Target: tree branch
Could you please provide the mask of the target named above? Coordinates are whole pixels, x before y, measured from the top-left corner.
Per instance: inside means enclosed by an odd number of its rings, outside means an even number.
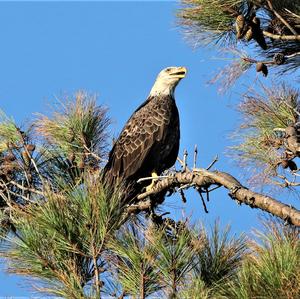
[[[13,185],[22,190],[28,191],[42,196],[46,195],[44,193],[44,192],[38,190],[33,188],[25,187],[16,182],[12,180],[9,181],[9,182],[5,184],[1,184],[1,185],[5,185],[8,186],[9,184]]]
[[[288,40],[293,41],[295,40],[300,41],[300,35],[283,35],[273,34],[269,32],[264,30],[263,33],[266,36],[272,39],[281,40]]]
[[[296,14],[295,13],[291,11],[286,8],[284,10],[295,17],[295,18],[299,18],[300,20],[300,15]]]
[[[175,188],[179,188],[183,185],[188,185],[191,187],[207,188],[213,185],[222,186],[229,190],[229,196],[233,199],[245,204],[253,208],[257,208],[280,218],[296,226],[300,226],[300,211],[291,206],[284,204],[273,198],[259,193],[254,192],[243,186],[239,182],[239,181],[229,174],[224,172],[214,171],[209,171],[205,169],[194,169],[193,171],[179,172],[175,172],[167,178],[158,181],[150,191],[138,195],[138,199],[140,203],[128,207],[127,212],[130,213],[134,213],[149,209],[153,203],[152,200],[148,199],[144,201],[148,196],[157,194],[163,191],[173,190]]]
[[[297,33],[287,21],[274,9],[272,4],[270,0],[267,0],[268,6],[269,6],[269,10],[274,13],[274,14],[288,29],[295,35],[297,35]]]

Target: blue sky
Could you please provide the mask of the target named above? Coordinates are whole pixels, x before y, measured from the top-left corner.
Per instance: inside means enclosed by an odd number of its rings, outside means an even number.
[[[221,157],[215,168],[232,173],[242,179],[241,172],[224,154],[230,132],[238,125],[239,117],[233,107],[240,97],[241,88],[237,87],[231,95],[223,96],[218,95],[215,87],[206,83],[225,62],[217,59],[218,53],[211,49],[202,49],[193,50],[184,39],[176,24],[175,13],[179,6],[177,2],[122,2],[56,2],[0,3],[0,35],[1,39],[0,58],[0,107],[9,115],[13,116],[18,123],[24,123],[33,117],[34,112],[48,113],[50,104],[63,94],[71,94],[80,89],[97,94],[99,104],[107,104],[112,121],[111,134],[116,137],[127,119],[139,104],[145,100],[158,72],[163,68],[169,66],[187,66],[189,75],[181,82],[176,91],[176,98],[181,120],[181,153],[187,147],[191,157],[194,144],[198,144],[200,167],[206,167],[217,153]],[[199,197],[193,192],[188,192],[188,203],[183,207],[175,197],[168,199],[168,208],[173,207],[173,214],[177,217],[183,214],[211,225],[218,217],[223,225],[230,223],[234,232],[249,232],[251,228],[258,226],[257,221],[258,212],[243,206],[239,206],[228,197],[225,191],[219,190],[212,195],[208,206],[209,214],[204,214]],[[29,296],[28,287],[21,286],[23,280],[0,272],[0,296]],[[251,72],[243,81],[253,79]]]

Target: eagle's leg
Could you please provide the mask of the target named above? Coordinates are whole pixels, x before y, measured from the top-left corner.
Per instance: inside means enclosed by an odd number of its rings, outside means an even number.
[[[154,170],[151,174],[152,179],[153,177],[151,184],[147,186],[146,187],[146,192],[150,191],[153,187],[154,186],[154,182],[156,181],[158,176],[156,172]]]

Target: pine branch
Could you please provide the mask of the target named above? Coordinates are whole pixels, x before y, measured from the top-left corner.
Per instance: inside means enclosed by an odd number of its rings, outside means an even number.
[[[239,181],[227,173],[218,171],[209,171],[205,169],[195,169],[192,171],[187,171],[183,173],[177,171],[173,173],[168,178],[160,180],[154,187],[153,189],[138,196],[138,200],[142,200],[151,195],[152,196],[158,194],[163,191],[170,191],[182,186],[188,184],[192,187],[196,186],[200,188],[212,186],[213,185],[222,186],[229,190],[229,196],[233,199],[245,204],[253,208],[257,208],[280,218],[296,226],[300,226],[300,211],[291,206],[284,204],[273,198],[250,190],[246,187],[240,184]],[[141,201],[140,205],[134,205],[135,211],[139,211],[149,209],[153,203],[150,200],[145,202]]]
[[[23,186],[16,182],[12,180],[9,181],[9,182],[5,184],[6,186],[10,184],[16,186],[18,189],[31,192],[36,194],[39,195],[43,196],[45,195],[44,192],[41,191],[34,188],[27,187]],[[1,182],[0,184],[2,185]]]
[[[193,47],[205,46],[213,42],[215,47],[221,46],[221,50],[225,46],[240,49],[241,44],[236,42],[240,40],[242,44],[247,46],[254,45],[258,48],[258,53],[267,59],[271,58],[275,53],[281,53],[286,56],[300,51],[298,42],[300,39],[299,30],[300,26],[299,21],[299,7],[296,1],[236,1],[229,1],[217,0],[213,1],[205,0],[181,0],[182,6],[179,10],[177,17],[182,28],[185,36]],[[274,70],[280,74],[297,69],[299,65],[298,59],[290,59],[283,62],[284,66]],[[235,78],[239,77],[243,72],[240,66],[240,73],[237,72]]]
[[[300,35],[280,35],[271,33],[267,31],[264,30],[262,31],[264,35],[271,38],[272,39],[278,40],[295,41],[300,41]]]
[[[270,11],[274,13],[274,14],[288,29],[295,35],[297,35],[297,33],[285,19],[275,10],[270,0],[267,0],[268,7]]]

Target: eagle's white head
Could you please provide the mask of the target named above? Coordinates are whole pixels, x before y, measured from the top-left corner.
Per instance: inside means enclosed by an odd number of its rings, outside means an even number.
[[[150,96],[165,95],[169,95],[173,96],[174,92],[175,89],[180,80],[186,76],[187,70],[185,67],[168,67],[164,69],[158,74],[158,75],[154,84],[150,92]]]

